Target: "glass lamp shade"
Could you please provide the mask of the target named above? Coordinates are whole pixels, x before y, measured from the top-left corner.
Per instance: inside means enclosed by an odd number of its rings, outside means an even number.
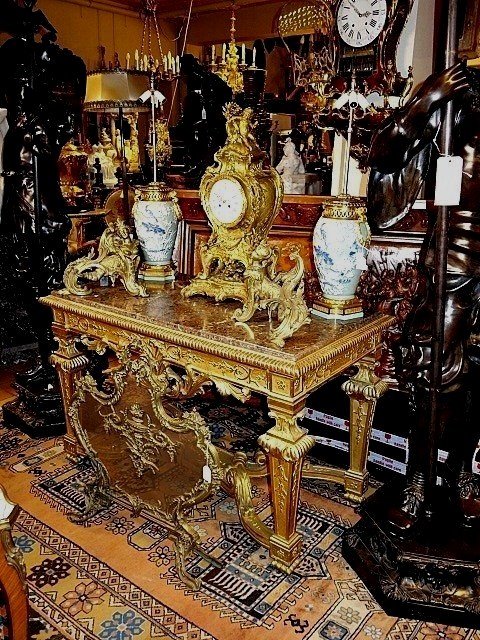
[[[115,111],[122,107],[124,112],[150,112],[150,105],[139,102],[139,97],[150,88],[149,74],[143,71],[131,70],[97,70],[88,74],[87,78],[86,95],[84,105],[84,110],[89,112],[104,111]]]

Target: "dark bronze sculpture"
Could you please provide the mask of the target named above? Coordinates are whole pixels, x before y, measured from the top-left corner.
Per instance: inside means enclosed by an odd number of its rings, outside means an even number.
[[[450,496],[455,502],[464,523],[471,524],[480,519],[480,481],[472,472],[472,459],[480,434],[480,423],[478,419],[479,359],[468,342],[480,303],[480,181],[479,177],[480,93],[480,73],[459,63],[440,74],[429,76],[415,96],[386,123],[375,136],[369,158],[372,169],[369,188],[370,218],[379,228],[387,228],[407,214],[425,179],[441,122],[442,108],[448,101],[453,101],[456,117],[453,139],[453,154],[463,157],[463,177],[460,206],[451,209],[450,220],[446,284],[447,289],[441,393],[441,425],[449,454],[444,470],[444,479],[451,489]],[[430,232],[427,236],[423,259],[429,283],[424,297],[406,320],[399,359],[399,376],[411,393],[413,418],[409,444],[409,461],[402,505],[391,510],[391,523],[403,531],[409,529],[422,515],[426,469],[430,446],[428,435],[434,289],[433,282],[435,236]]]
[[[34,10],[35,2],[22,0],[17,3],[10,2],[0,18],[0,28],[13,36],[0,49],[0,103],[6,106],[9,128],[3,146],[3,162],[5,181],[3,204],[0,216],[0,238],[5,250],[2,255],[2,274],[9,273],[9,281],[0,298],[13,288],[17,291],[16,299],[1,300],[1,309],[12,309],[13,318],[3,314],[0,320],[0,331],[5,334],[13,333],[8,326],[22,310],[18,306],[19,301],[30,317],[39,347],[39,360],[33,368],[17,377],[20,396],[25,388],[41,393],[54,388],[55,374],[48,361],[51,350],[50,317],[37,298],[63,286],[62,278],[66,259],[66,238],[70,225],[60,187],[57,163],[62,146],[78,131],[86,81],[86,70],[83,61],[71,52],[54,44],[57,34],[42,12]],[[5,420],[9,421],[11,407],[4,411]],[[46,406],[50,402],[44,394],[40,403]],[[59,418],[56,410],[54,422]]]
[[[480,131],[479,73],[456,63],[458,0],[444,0],[442,22],[446,26],[445,55],[446,71],[428,78],[408,104],[386,121],[374,139],[370,160],[373,167],[369,190],[371,220],[384,229],[406,214],[427,173],[430,160],[436,151],[447,157],[439,165],[452,167],[452,155],[460,156],[457,175],[461,182],[461,192],[454,198],[439,197],[420,257],[420,266],[426,277],[425,291],[417,298],[405,323],[398,358],[399,377],[409,388],[413,414],[410,418],[409,456],[406,484],[386,484],[362,505],[360,521],[344,536],[343,554],[387,613],[480,629],[480,547],[477,524],[480,514],[480,485],[478,477],[472,474],[472,458],[479,435],[479,360],[471,343],[480,297],[479,153]],[[437,463],[439,445],[450,452],[443,471]],[[454,176],[448,175],[436,181],[438,185],[446,185]],[[445,486],[436,486],[439,471]]]
[[[30,39],[34,35],[40,33],[43,39],[52,42],[56,40],[56,30],[41,10],[34,10],[37,0],[3,0],[0,15],[0,32],[4,32],[14,36],[24,37]]]
[[[192,54],[185,54],[181,60],[181,76],[186,84],[187,93],[183,103],[182,116],[177,125],[173,127],[171,132],[173,148],[184,146],[184,176],[189,186],[197,187],[206,167],[212,164],[214,153],[225,143],[226,137],[225,118],[223,112],[223,107],[232,100],[232,91],[224,81],[217,75],[206,70]]]

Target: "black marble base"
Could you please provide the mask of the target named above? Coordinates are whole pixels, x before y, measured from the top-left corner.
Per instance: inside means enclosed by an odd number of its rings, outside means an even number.
[[[57,381],[54,379],[46,381],[33,381],[25,385],[13,384],[17,391],[17,399],[3,405],[3,425],[8,428],[16,428],[33,438],[39,438],[57,436],[65,434],[66,428],[62,399]]]
[[[383,487],[367,501],[362,509],[362,519],[345,534],[343,542],[343,555],[388,615],[417,619],[470,628],[480,628],[480,532],[478,528],[467,529],[460,524],[446,495],[439,488],[436,518],[403,538],[393,533],[387,519],[387,511],[397,498],[396,492],[389,487]]]

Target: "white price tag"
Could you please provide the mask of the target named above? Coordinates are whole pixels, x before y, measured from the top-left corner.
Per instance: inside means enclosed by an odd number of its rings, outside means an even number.
[[[462,177],[463,165],[463,159],[459,156],[447,156],[438,158],[436,176],[435,199],[435,206],[457,206],[460,201]]]
[[[208,483],[211,483],[212,479],[212,473],[211,469],[208,465],[204,465],[202,469],[202,476],[204,481]]]

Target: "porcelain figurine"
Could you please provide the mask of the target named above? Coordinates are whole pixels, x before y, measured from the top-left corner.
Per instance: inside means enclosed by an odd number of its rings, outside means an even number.
[[[276,167],[277,171],[281,175],[284,185],[284,192],[288,194],[296,193],[305,194],[305,170],[302,159],[291,139],[287,138],[284,148],[282,158]]]

